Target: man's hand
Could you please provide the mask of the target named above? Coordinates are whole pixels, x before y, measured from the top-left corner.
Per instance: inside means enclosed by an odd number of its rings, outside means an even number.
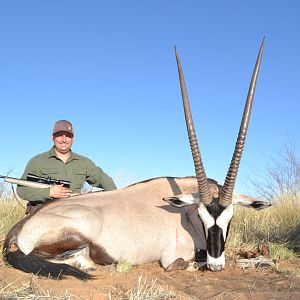
[[[63,187],[63,185],[52,185],[50,188],[50,197],[53,198],[66,198],[71,196],[72,192],[69,188]]]

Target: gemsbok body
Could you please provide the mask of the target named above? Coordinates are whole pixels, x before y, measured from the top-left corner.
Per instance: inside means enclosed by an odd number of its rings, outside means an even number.
[[[97,264],[104,265],[115,263],[121,258],[134,265],[159,261],[164,269],[168,271],[187,268],[190,261],[203,262],[199,254],[206,254],[205,263],[210,271],[221,271],[225,265],[225,243],[233,213],[233,205],[238,204],[259,209],[269,207],[268,203],[243,195],[238,195],[233,192],[247,132],[256,83],[264,45],[263,40],[257,59],[250,85],[239,132],[230,166],[223,186],[206,177],[196,137],[181,65],[177,52],[176,56],[187,128],[196,173],[196,177],[175,178],[171,177],[161,177],[140,182],[118,190],[85,194],[63,199],[50,201],[15,225],[6,236],[3,249],[4,257],[9,264],[23,271],[58,278],[69,275],[82,279],[88,279],[94,277],[85,272],[95,268]]]

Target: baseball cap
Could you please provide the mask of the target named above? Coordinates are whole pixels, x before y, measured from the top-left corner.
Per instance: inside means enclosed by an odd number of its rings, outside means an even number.
[[[53,134],[55,134],[59,132],[67,132],[72,134],[73,136],[74,134],[74,132],[72,123],[66,120],[60,120],[56,122],[53,129]]]

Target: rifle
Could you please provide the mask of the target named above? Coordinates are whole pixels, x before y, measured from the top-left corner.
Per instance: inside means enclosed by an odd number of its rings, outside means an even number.
[[[37,176],[33,174],[28,174],[27,176],[27,180],[23,179],[20,179],[6,176],[0,175],[0,178],[3,178],[5,182],[17,184],[23,186],[31,187],[36,188],[48,188],[55,184],[59,185],[63,185],[65,187],[70,188],[71,181],[63,180],[52,179],[51,177],[45,178],[46,177]]]

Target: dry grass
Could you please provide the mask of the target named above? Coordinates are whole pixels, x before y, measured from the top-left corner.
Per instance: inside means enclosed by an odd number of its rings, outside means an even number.
[[[138,275],[136,282],[135,287],[129,290],[125,291],[110,290],[107,294],[99,293],[94,294],[91,299],[88,294],[87,299],[129,300],[148,300],[146,299],[156,300],[181,299],[181,297],[172,291],[165,291],[162,287],[157,285],[157,279],[149,281],[147,278],[142,275]],[[14,282],[9,283],[0,277],[0,299],[30,300],[40,300],[42,299],[53,300],[85,299],[84,298],[71,294],[67,289],[63,295],[58,295],[50,290],[43,290],[35,280],[35,276],[33,274],[28,282],[23,282],[20,286],[20,283]]]
[[[68,291],[62,296],[57,295],[49,290],[45,291],[40,287],[38,285],[34,279],[33,275],[30,280],[21,284],[14,282],[7,283],[5,280],[0,278],[0,299],[4,299],[27,300],[35,300],[42,299],[61,300],[76,299],[80,299],[68,293]]]
[[[236,209],[232,222],[227,243],[227,254],[234,255],[237,250],[254,250],[258,245],[265,244],[269,245],[272,257],[276,258],[280,257],[289,259],[295,257],[300,248],[299,245],[300,236],[296,237],[295,234],[295,229],[300,225],[300,198],[296,201],[288,195],[285,195],[275,201],[275,203],[269,208],[264,210],[258,211],[240,208]]]
[[[131,272],[133,268],[133,265],[125,260],[126,259],[120,258],[116,267],[116,269],[117,271],[122,273],[123,272]]]
[[[12,227],[12,226],[24,217],[25,210],[24,208],[27,202],[23,201],[21,202],[23,203],[18,202],[14,197],[15,196],[6,196],[8,197],[4,197],[0,198],[0,249],[4,238],[7,233]],[[0,251],[0,260],[2,257],[2,255]]]
[[[179,295],[178,297],[174,292],[170,291],[166,292],[162,287],[156,285],[156,279],[150,282],[145,278],[141,275],[137,278],[136,286],[135,288],[127,292],[126,295],[128,300],[139,300],[148,299],[155,300],[174,299],[178,299]]]

